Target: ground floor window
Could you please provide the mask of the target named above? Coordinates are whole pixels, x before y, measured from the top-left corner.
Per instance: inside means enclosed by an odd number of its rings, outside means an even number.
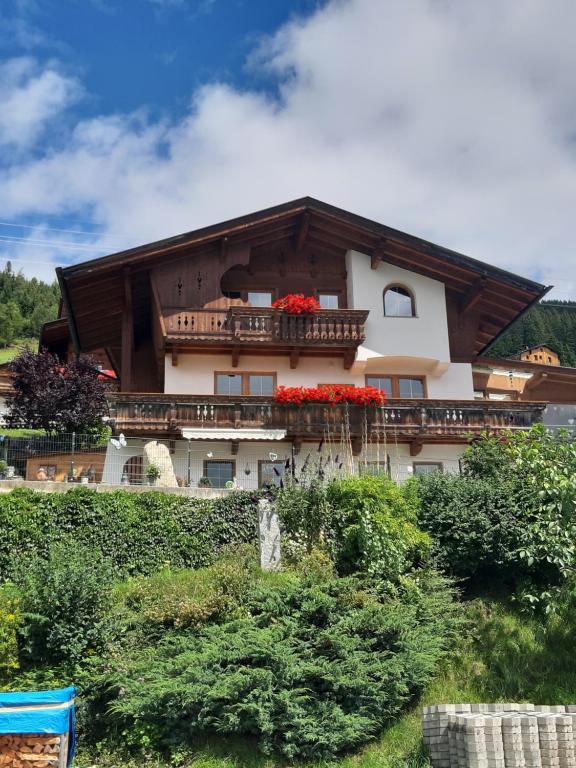
[[[390,470],[389,461],[369,461],[367,462],[363,462],[359,464],[359,473],[363,475],[379,476],[383,475],[390,476]]]
[[[231,460],[206,460],[204,463],[204,476],[209,482],[205,483],[210,487],[217,488],[225,488],[228,481],[232,481],[235,475],[235,462]]]
[[[261,460],[259,463],[259,487],[274,486],[279,486],[286,472],[286,461],[273,461]]]
[[[443,464],[440,462],[413,462],[413,469],[414,475],[421,475],[439,472],[442,472],[443,468]]]

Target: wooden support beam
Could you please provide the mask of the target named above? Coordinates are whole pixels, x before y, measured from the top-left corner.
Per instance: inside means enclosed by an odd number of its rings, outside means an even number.
[[[302,215],[296,241],[296,252],[298,253],[302,251],[305,245],[310,225],[310,213],[307,211]]]
[[[238,455],[240,441],[238,440],[235,440],[231,441],[231,455]]]
[[[177,346],[173,346],[171,351],[172,353],[172,366],[177,368],[178,364],[178,348]]]
[[[231,357],[232,365],[233,369],[234,368],[238,367],[238,365],[240,354],[240,347],[236,345],[232,347]]]
[[[541,383],[549,378],[549,374],[545,372],[541,371],[532,376],[532,378],[527,381],[524,388],[524,392],[529,392],[538,387]]]
[[[228,255],[229,245],[229,241],[228,237],[223,237],[220,244],[220,252],[219,254],[220,262],[223,263],[226,261]]]
[[[302,438],[298,436],[297,436],[295,437],[294,437],[292,442],[293,446],[293,453],[294,455],[298,455],[300,453],[302,445]]]
[[[134,335],[133,333],[132,290],[131,276],[129,266],[123,270],[123,288],[124,296],[122,316],[122,340],[121,363],[121,390],[125,392],[131,391],[132,387]]]
[[[355,360],[356,353],[355,350],[346,350],[344,354],[343,362],[345,370],[349,370],[352,366]]]
[[[469,290],[463,298],[460,304],[460,313],[464,313],[473,308],[482,298],[486,288],[487,280],[487,276],[482,276]]]
[[[417,456],[421,453],[424,443],[423,437],[417,437],[410,442],[409,448],[411,457]]]
[[[297,368],[300,357],[301,352],[300,348],[293,348],[290,353],[290,368],[293,369]]]
[[[385,250],[385,239],[381,239],[376,246],[373,251],[371,257],[371,269],[374,270],[378,268],[379,264],[383,261]]]

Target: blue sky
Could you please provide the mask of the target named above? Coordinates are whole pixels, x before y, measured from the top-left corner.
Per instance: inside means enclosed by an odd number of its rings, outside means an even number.
[[[27,273],[51,280],[55,267],[164,237],[308,194],[556,287],[556,298],[576,298],[575,220],[576,180],[576,97],[574,92],[576,7],[573,0],[415,0],[19,0],[0,0],[0,264],[8,258]]]
[[[62,65],[79,76],[90,96],[79,108],[78,113],[84,115],[133,110],[145,105],[154,113],[168,112],[176,116],[186,110],[192,93],[200,86],[216,79],[228,82],[239,88],[267,86],[265,80],[245,63],[254,46],[262,36],[271,34],[291,17],[308,14],[320,4],[317,0],[135,0],[36,0],[22,3],[17,0],[1,0],[4,15],[24,21],[39,34],[38,43],[30,47],[14,36],[4,42],[2,50],[5,57],[18,56],[31,51],[46,58],[56,57]]]

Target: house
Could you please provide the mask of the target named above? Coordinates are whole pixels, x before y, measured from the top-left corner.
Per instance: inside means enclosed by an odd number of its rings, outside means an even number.
[[[560,358],[557,352],[547,345],[544,344],[533,347],[526,348],[514,355],[512,355],[512,359],[518,359],[522,361],[528,361],[551,366],[561,366]]]
[[[507,327],[546,293],[547,287],[319,201],[306,197],[226,222],[101,258],[57,270],[62,297],[62,317],[46,326],[40,343],[60,355],[97,352],[119,378],[120,391],[109,396],[111,424],[128,439],[110,448],[103,482],[135,482],[154,453],[168,466],[165,481],[184,484],[239,485],[248,489],[278,479],[291,461],[297,468],[319,453],[335,466],[364,467],[364,471],[386,471],[399,478],[420,472],[455,469],[468,439],[486,429],[524,429],[542,418],[545,403],[514,401],[475,401],[473,364]],[[273,395],[278,386],[319,386],[330,384],[370,385],[385,391],[389,400],[382,406],[304,404],[300,407],[276,403]],[[294,292],[316,297],[322,308],[313,315],[290,315],[272,307],[274,300]]]

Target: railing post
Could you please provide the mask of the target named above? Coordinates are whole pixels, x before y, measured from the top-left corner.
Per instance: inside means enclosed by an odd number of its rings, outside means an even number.
[[[70,476],[73,480],[74,476],[75,460],[75,432],[72,433],[71,451],[70,472]]]

